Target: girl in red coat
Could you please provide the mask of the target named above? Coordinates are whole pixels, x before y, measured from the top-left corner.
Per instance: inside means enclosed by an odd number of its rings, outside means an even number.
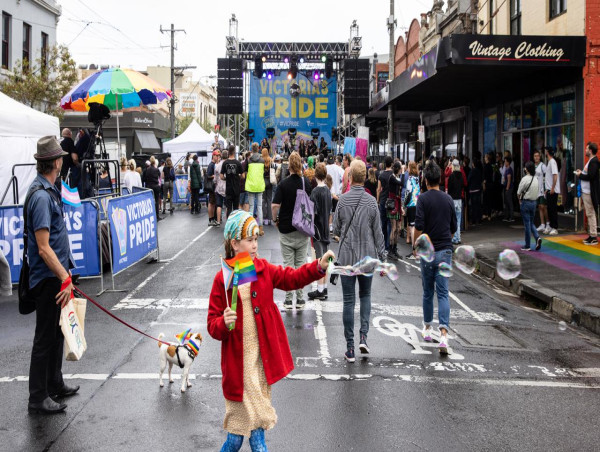
[[[263,432],[275,426],[278,418],[271,403],[271,385],[288,375],[294,368],[290,349],[284,325],[278,307],[272,298],[275,287],[284,291],[297,290],[323,277],[330,259],[335,257],[330,250],[318,261],[306,264],[297,269],[275,266],[257,257],[259,228],[255,220],[248,212],[237,210],[229,216],[224,230],[226,258],[232,258],[241,253],[247,252],[252,257],[258,280],[238,286],[238,307],[235,312],[228,306],[232,296],[232,288],[226,295],[223,274],[220,270],[215,277],[211,293],[207,320],[208,332],[214,338],[222,342],[221,350],[222,384],[226,407],[224,428],[228,433],[227,439],[222,448],[221,452],[238,451],[241,447],[244,436],[249,436],[251,451],[267,451]],[[229,330],[231,323],[235,328]]]

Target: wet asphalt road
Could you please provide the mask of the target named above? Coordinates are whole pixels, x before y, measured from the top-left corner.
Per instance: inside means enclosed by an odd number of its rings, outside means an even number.
[[[559,330],[558,321],[499,288],[471,276],[456,274],[450,279],[452,356],[442,358],[435,348],[425,346],[418,333],[421,327],[421,279],[416,267],[399,264],[400,278],[394,282],[376,275],[373,287],[369,345],[372,353],[348,365],[344,360],[341,286],[329,286],[329,300],[309,304],[304,312],[282,312],[296,366],[290,377],[273,386],[273,402],[279,417],[278,425],[266,434],[270,451],[505,450],[597,450],[600,434],[597,415],[600,404],[600,338],[580,329]],[[79,394],[69,399],[66,413],[50,417],[28,415],[26,408],[28,394],[27,377],[35,317],[18,315],[15,297],[0,300],[0,334],[3,342],[0,357],[0,451],[28,450],[189,450],[218,451],[225,437],[222,427],[225,405],[221,390],[220,346],[206,331],[207,298],[222,254],[222,229],[207,228],[206,208],[199,217],[181,211],[159,223],[160,257],[170,262],[149,264],[142,262],[115,277],[115,286],[126,292],[106,293],[96,299],[128,322],[155,336],[162,332],[169,338],[189,327],[205,336],[199,356],[192,367],[193,386],[182,395],[179,380],[161,389],[158,384],[158,344],[128,329],[89,304],[86,320],[87,351],[81,362],[65,362],[62,368],[70,384],[81,384]],[[277,264],[282,262],[276,229],[266,226],[266,234],[259,242],[259,254]],[[99,291],[99,280],[86,280],[80,287],[90,295]],[[276,291],[275,300],[281,305],[284,293]],[[250,450],[247,441],[242,450]]]

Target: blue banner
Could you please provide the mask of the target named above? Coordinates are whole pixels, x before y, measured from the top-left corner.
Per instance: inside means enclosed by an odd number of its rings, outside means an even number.
[[[109,199],[107,211],[109,220],[112,247],[113,265],[113,275],[134,264],[146,256],[158,247],[156,218],[154,197],[152,191],[147,190],[131,195]]]
[[[188,175],[176,175],[175,178],[173,192],[173,204],[190,204],[190,194],[188,190]]]
[[[83,277],[90,276],[96,276],[100,274],[100,257],[98,233],[98,209],[92,201],[82,201],[82,205],[78,207],[64,205],[64,217],[68,232],[71,251],[77,267],[71,270],[73,274],[79,274]],[[0,207],[0,248],[6,257],[10,267],[12,282],[17,284],[22,263],[23,255],[23,206],[12,206]]]
[[[251,74],[250,89],[249,118],[249,128],[255,130],[255,136],[254,140],[259,142],[266,137],[266,128],[273,127],[279,144],[288,133],[289,128],[297,128],[296,146],[299,142],[300,138],[311,139],[311,129],[316,128],[320,129],[320,137],[324,137],[329,147],[333,147],[331,141],[331,129],[336,126],[337,106],[337,81],[335,77],[319,80],[306,77],[303,73],[299,72],[297,79],[287,80],[287,72],[282,71],[280,75],[273,75],[272,79],[264,78],[258,78]],[[300,94],[296,97],[290,96],[290,87],[296,83],[300,89]]]

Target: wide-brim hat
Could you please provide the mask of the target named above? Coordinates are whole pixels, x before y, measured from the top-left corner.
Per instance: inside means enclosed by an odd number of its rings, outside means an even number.
[[[64,152],[57,139],[53,136],[46,136],[39,139],[37,143],[37,153],[33,155],[36,160],[46,161],[49,160],[54,160],[58,158],[69,154]]]

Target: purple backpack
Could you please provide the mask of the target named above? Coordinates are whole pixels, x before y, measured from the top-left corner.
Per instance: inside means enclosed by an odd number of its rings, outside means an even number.
[[[292,220],[292,226],[296,228],[299,232],[311,238],[314,234],[314,204],[310,199],[305,190],[305,186],[304,177],[301,177],[302,181],[302,189],[297,190],[296,194],[296,198]]]

